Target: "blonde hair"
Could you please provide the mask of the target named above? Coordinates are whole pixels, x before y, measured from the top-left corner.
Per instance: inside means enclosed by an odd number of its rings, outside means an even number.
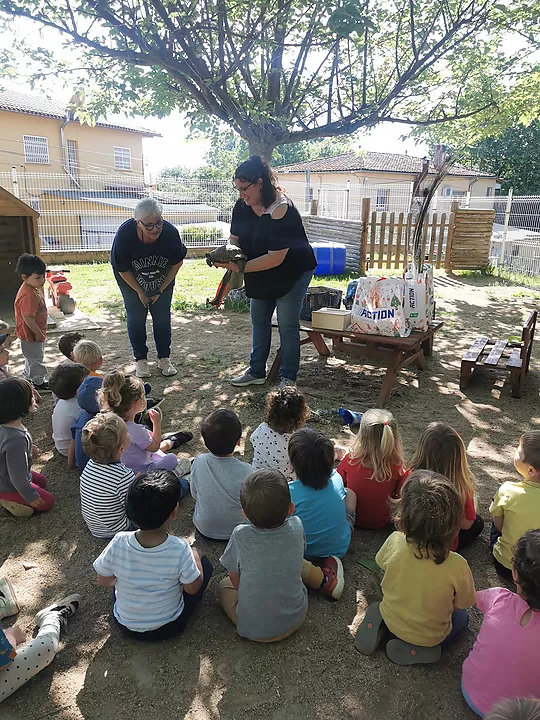
[[[98,365],[102,358],[102,351],[98,344],[88,339],[80,339],[73,349],[74,362],[85,365],[87,367]]]
[[[420,438],[417,449],[410,464],[409,469],[413,471],[420,469],[426,469],[442,474],[456,487],[464,502],[468,498],[473,498],[476,490],[476,482],[474,476],[470,470],[467,459],[466,450],[462,439],[455,429],[446,423],[432,422],[425,429]]]
[[[378,482],[386,482],[392,479],[392,466],[402,466],[404,461],[402,443],[396,421],[390,412],[380,409],[371,409],[363,413],[358,433],[349,451],[349,458],[352,464],[360,464],[373,470],[371,478]]]
[[[486,720],[540,720],[540,700],[529,698],[518,698],[511,700],[505,700],[493,706],[489,712],[484,716]]]
[[[118,370],[114,370],[104,375],[102,386],[98,393],[98,401],[102,410],[113,412],[123,418],[134,404],[136,402],[145,396],[144,384],[141,380],[135,377],[127,375]]]
[[[115,452],[121,446],[127,432],[125,421],[113,412],[98,414],[85,425],[82,431],[82,445],[85,452],[95,463],[106,464],[114,460]]]

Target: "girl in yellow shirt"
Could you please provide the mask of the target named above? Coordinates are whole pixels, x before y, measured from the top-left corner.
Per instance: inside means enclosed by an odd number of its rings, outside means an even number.
[[[457,640],[467,628],[469,621],[467,609],[475,603],[475,590],[472,574],[466,559],[450,550],[463,518],[463,501],[458,491],[443,475],[427,470],[415,470],[404,485],[400,499],[393,501],[393,516],[397,529],[386,541],[376,556],[376,562],[385,572],[382,583],[383,601],[370,605],[355,638],[356,650],[371,656],[385,637],[387,654],[390,660],[401,665],[437,662],[443,649]]]

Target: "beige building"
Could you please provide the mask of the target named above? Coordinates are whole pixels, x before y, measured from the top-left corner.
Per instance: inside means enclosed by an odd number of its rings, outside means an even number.
[[[11,171],[14,166],[19,176],[23,173],[50,173],[64,175],[66,180],[66,188],[77,186],[77,180],[80,175],[98,175],[110,173],[126,176],[142,176],[144,168],[143,151],[143,139],[159,136],[149,130],[100,121],[93,126],[80,123],[66,107],[67,103],[7,90],[0,92],[0,172]]]
[[[413,186],[422,173],[426,159],[398,154],[371,152],[351,152],[338,156],[303,162],[275,168],[280,184],[300,207],[307,211],[309,199],[317,199],[319,203],[319,214],[329,212],[353,219],[359,216],[359,206],[362,197],[370,197],[372,210],[392,212],[400,212],[408,209],[413,191]],[[453,165],[437,191],[438,208],[445,210],[449,207],[451,199],[464,196],[470,192],[472,197],[493,197],[498,180],[497,176]]]

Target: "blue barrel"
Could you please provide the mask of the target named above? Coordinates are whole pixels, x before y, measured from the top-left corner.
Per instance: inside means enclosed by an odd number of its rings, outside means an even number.
[[[318,264],[315,270],[315,275],[333,275],[344,274],[346,267],[346,247],[344,244],[329,242],[316,242],[311,244],[315,254]]]

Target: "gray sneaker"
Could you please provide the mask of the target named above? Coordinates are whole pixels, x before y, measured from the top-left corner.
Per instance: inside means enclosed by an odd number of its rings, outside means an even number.
[[[279,390],[283,390],[288,387],[295,388],[297,387],[296,381],[293,380],[289,378],[282,378],[279,385]]]
[[[234,378],[230,381],[232,385],[236,387],[240,387],[252,385],[260,385],[265,384],[266,378],[259,378],[254,376],[248,371],[242,375]]]

